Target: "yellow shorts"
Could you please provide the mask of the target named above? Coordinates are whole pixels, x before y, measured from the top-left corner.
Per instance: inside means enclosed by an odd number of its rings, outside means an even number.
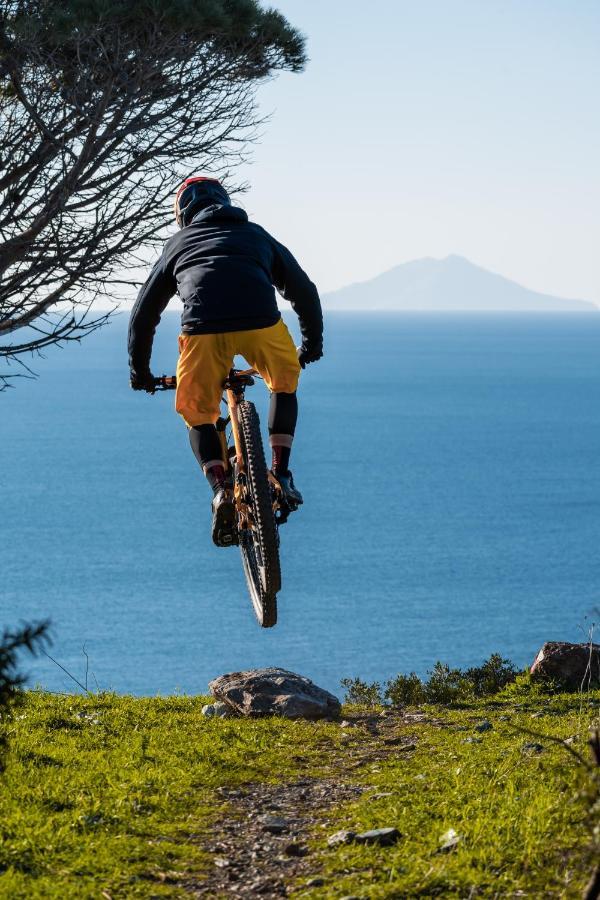
[[[220,403],[223,392],[223,385],[233,364],[234,356],[239,354],[245,358],[250,366],[259,372],[271,392],[293,393],[297,388],[300,370],[294,343],[284,322],[280,320],[271,327],[243,331],[196,335],[180,334],[179,339],[179,357],[177,367],[177,384],[175,408],[189,427],[216,422],[220,415]]]

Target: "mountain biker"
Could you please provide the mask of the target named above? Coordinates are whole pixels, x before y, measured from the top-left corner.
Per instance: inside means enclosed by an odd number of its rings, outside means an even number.
[[[150,364],[154,332],[170,299],[177,293],[183,302],[175,406],[188,427],[191,448],[213,490],[212,511],[212,538],[218,546],[230,545],[235,523],[233,496],[226,483],[221,445],[215,425],[219,416],[223,384],[233,364],[234,355],[241,354],[264,379],[271,393],[268,425],[272,452],[272,471],[281,486],[285,499],[294,507],[302,502],[302,496],[295,486],[289,464],[298,411],[296,392],[300,369],[322,357],[323,319],[318,291],[289,251],[258,224],[251,223],[243,209],[232,206],[228,193],[218,180],[206,177],[190,177],[179,187],[175,200],[175,217],[181,230],[167,241],[160,257],[139,294],[130,317],[128,339],[131,388],[154,393],[155,386]],[[302,340],[297,350],[277,308],[274,287],[292,306],[299,318]]]

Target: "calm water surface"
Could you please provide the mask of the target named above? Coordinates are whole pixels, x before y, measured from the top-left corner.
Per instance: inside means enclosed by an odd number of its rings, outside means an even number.
[[[552,316],[393,316],[337,313],[327,318],[327,358],[306,370],[301,387],[301,419],[294,454],[295,477],[305,496],[305,506],[282,530],[283,589],[280,600],[280,624],[269,632],[258,629],[246,595],[238,551],[213,548],[209,534],[209,492],[189,450],[185,429],[172,410],[172,395],[143,396],[128,389],[124,341],[126,315],[81,345],[54,354],[36,367],[42,376],[0,396],[2,497],[1,584],[4,624],[49,616],[53,623],[53,655],[80,679],[85,671],[84,646],[90,661],[90,686],[140,694],[205,691],[208,679],[226,671],[261,665],[279,665],[296,670],[339,692],[339,678],[356,675],[381,680],[412,669],[423,675],[438,658],[458,666],[474,664],[496,650],[524,666],[545,639],[583,639],[600,606],[600,315]],[[156,344],[156,372],[172,372],[176,353],[177,314],[164,316]],[[59,690],[75,686],[48,660],[28,665],[32,681]],[[250,392],[264,411],[266,398],[262,384]]]

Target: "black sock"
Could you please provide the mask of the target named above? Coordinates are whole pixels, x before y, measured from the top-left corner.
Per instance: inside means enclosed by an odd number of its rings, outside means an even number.
[[[219,489],[223,487],[225,480],[225,471],[224,466],[216,463],[204,470],[206,478],[214,493],[217,493]]]
[[[289,463],[291,451],[291,447],[276,444],[272,446],[272,469],[275,474],[287,475],[289,471]]]
[[[297,393],[288,393],[278,392],[271,395],[268,424],[272,451],[272,472],[284,475],[289,472],[289,463],[292,444],[296,426],[298,411]]]

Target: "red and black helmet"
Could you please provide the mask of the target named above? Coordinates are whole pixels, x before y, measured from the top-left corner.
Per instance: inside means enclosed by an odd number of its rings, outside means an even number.
[[[195,214],[205,207],[213,204],[230,205],[230,199],[228,193],[218,180],[210,177],[200,176],[193,176],[185,180],[177,190],[175,198],[175,218],[180,228],[188,225]]]

